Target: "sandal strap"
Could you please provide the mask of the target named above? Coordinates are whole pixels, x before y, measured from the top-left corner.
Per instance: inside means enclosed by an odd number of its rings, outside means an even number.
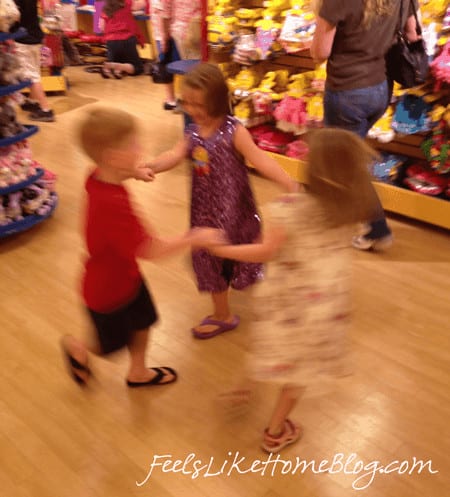
[[[268,429],[266,429],[264,433],[264,437],[267,442],[277,444],[281,442],[287,435],[288,430],[291,436],[294,436],[296,431],[296,427],[292,421],[288,419],[285,419],[284,424],[284,428],[282,432],[277,436],[271,435],[268,433]],[[288,437],[289,439],[289,434]]]

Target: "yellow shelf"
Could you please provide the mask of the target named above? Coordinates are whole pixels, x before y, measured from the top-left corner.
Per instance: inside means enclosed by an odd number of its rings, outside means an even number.
[[[425,222],[448,229],[450,229],[450,201],[416,193],[410,190],[375,181],[374,186],[379,196],[384,209],[388,211],[396,213]],[[269,153],[286,171],[293,179],[302,183],[306,183],[305,163],[291,158],[273,153]]]
[[[41,82],[45,93],[46,92],[67,92],[67,84],[66,80],[64,76],[60,75],[61,76],[41,76]],[[29,91],[28,87],[21,90],[25,93]]]
[[[42,76],[42,84],[45,92],[63,92],[67,91],[67,87],[66,80],[64,76],[60,75],[61,76]]]

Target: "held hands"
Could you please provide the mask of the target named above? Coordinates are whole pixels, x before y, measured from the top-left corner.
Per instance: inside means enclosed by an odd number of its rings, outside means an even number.
[[[279,249],[286,241],[286,231],[280,226],[273,225],[264,233],[263,244],[271,254],[275,254]]]
[[[150,164],[146,163],[145,164],[141,164],[137,166],[136,171],[134,178],[141,181],[150,182],[154,180],[155,178],[155,173]]]
[[[187,234],[190,240],[192,247],[197,248],[204,248],[208,249],[222,245],[228,244],[229,242],[224,231],[220,229],[203,227],[195,227],[190,230]]]

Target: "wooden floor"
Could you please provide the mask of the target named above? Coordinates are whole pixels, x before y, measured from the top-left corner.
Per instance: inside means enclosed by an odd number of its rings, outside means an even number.
[[[150,284],[162,318],[155,328],[148,356],[149,365],[171,365],[180,372],[178,384],[133,392],[124,385],[127,355],[118,355],[113,362],[92,358],[95,379],[87,390],[80,390],[66,374],[57,341],[64,333],[82,334],[86,323],[77,291],[83,248],[79,227],[79,215],[87,164],[73,140],[74,125],[87,106],[97,102],[119,106],[141,117],[146,156],[150,157],[171,146],[182,134],[181,117],[161,110],[162,91],[146,77],[107,81],[76,67],[66,70],[71,86],[67,95],[51,98],[58,122],[41,125],[41,132],[30,140],[35,158],[58,175],[59,206],[53,218],[28,232],[0,241],[0,303],[1,309],[0,386],[0,493],[6,497],[346,497],[359,495],[371,497],[447,497],[450,490],[450,346],[450,239],[444,231],[405,219],[390,219],[396,238],[394,247],[386,254],[354,253],[354,319],[351,335],[355,373],[344,381],[340,389],[323,398],[304,399],[293,416],[306,427],[302,442],[284,451],[277,463],[268,461],[258,444],[275,396],[275,390],[261,386],[250,410],[238,415],[225,412],[216,397],[244,375],[249,329],[248,295],[233,294],[233,309],[243,317],[239,329],[209,341],[195,341],[188,330],[209,311],[209,298],[197,294],[187,254],[156,264],[141,264]],[[130,184],[147,216],[163,234],[171,235],[187,228],[189,175],[186,165],[158,177],[153,184]],[[260,204],[265,202],[277,192],[262,178],[251,178]],[[176,466],[161,465],[164,460],[183,460]],[[427,463],[419,475],[419,460]],[[200,465],[211,465],[208,474]]]

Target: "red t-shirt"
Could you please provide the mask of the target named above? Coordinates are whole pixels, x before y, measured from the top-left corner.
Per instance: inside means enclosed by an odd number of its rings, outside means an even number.
[[[88,178],[86,182],[87,198],[85,233],[87,248],[89,254],[85,264],[85,271],[83,281],[83,295],[86,305],[91,309],[98,312],[109,312],[121,307],[131,300],[136,294],[142,280],[136,258],[139,247],[151,239],[138,218],[133,211],[128,192],[123,186],[106,183],[95,178],[95,171]]]
[[[133,36],[140,38],[140,32],[131,10],[132,6],[131,0],[125,0],[125,4],[124,7],[118,10],[110,17],[103,13],[101,16],[105,21],[104,36],[105,41],[118,40],[125,40],[130,38]]]

